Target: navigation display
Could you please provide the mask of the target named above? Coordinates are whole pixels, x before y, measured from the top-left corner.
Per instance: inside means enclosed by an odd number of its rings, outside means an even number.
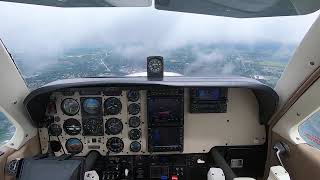
[[[228,90],[227,88],[217,87],[202,87],[198,88],[191,88],[190,93],[190,110],[189,108],[190,113],[223,113],[227,112],[227,102],[228,98],[227,96]]]
[[[157,147],[158,146],[176,146],[180,145],[180,135],[179,128],[175,127],[157,127],[159,128],[154,128],[152,131],[152,145]]]
[[[216,88],[212,88],[210,89],[198,89],[197,94],[197,95],[199,99],[208,100],[213,100],[215,101],[220,99],[220,89]]]
[[[182,89],[159,89],[152,91],[148,91],[147,111],[148,113],[148,152],[167,152],[176,151],[183,152],[183,146],[184,132],[183,128],[184,120],[184,94]]]
[[[148,107],[150,111],[148,111],[149,115],[149,117],[152,123],[158,123],[169,122],[167,123],[180,122],[181,120],[181,114],[183,110],[182,103],[176,98],[155,98],[148,101]]]

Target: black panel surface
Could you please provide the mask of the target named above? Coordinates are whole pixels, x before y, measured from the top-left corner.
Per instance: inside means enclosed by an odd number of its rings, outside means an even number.
[[[29,159],[27,160],[23,160],[19,176],[17,179],[22,180],[59,180],[78,180],[80,177],[80,167],[81,161],[77,160],[68,160],[64,161],[52,160],[42,159],[44,160],[37,160]]]

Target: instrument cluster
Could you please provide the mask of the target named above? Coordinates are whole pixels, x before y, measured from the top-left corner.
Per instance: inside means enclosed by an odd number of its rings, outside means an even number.
[[[99,151],[102,154],[110,153],[111,154],[127,154],[144,153],[146,150],[146,138],[142,137],[147,129],[144,123],[143,103],[142,96],[145,91],[130,89],[105,89],[100,91],[95,89],[93,90],[68,90],[68,92],[54,92],[51,96],[51,101],[55,101],[55,108],[48,108],[47,114],[54,117],[54,121],[47,129],[48,142],[52,145],[51,141],[60,142],[60,148],[52,147],[57,155],[65,153],[84,155],[93,150]],[[42,135],[46,134],[45,128],[41,128],[39,131],[41,137],[47,137]],[[42,151],[46,151],[47,147],[42,147]]]
[[[208,153],[213,146],[237,145],[241,144],[250,145],[259,145],[265,143],[265,127],[259,123],[259,112],[256,97],[250,89],[214,87],[194,87],[190,88],[174,87],[140,86],[122,87],[90,87],[70,88],[52,92],[46,102],[46,111],[45,118],[39,122],[39,134],[42,153],[46,153],[50,147],[56,156],[67,154],[77,154],[77,156],[85,156],[91,151],[97,151],[102,155],[110,154],[111,156],[120,155],[134,155],[194,153]],[[250,132],[246,129],[256,129]]]

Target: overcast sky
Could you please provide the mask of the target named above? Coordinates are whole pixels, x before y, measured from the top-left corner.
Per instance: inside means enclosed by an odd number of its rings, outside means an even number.
[[[109,44],[129,44],[136,43],[141,44],[149,49],[167,49],[179,47],[187,44],[202,43],[228,42],[253,43],[263,41],[271,41],[285,43],[298,44],[319,14],[319,12],[304,16],[296,17],[259,18],[249,19],[240,19],[191,14],[160,11],[152,8],[60,8],[17,4],[0,2],[0,37],[7,45],[9,49],[33,53],[39,52],[40,48],[42,53],[52,52],[56,52],[73,47]],[[142,49],[137,48],[130,51],[138,51]]]

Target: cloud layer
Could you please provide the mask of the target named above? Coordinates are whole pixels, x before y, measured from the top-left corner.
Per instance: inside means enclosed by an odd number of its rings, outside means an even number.
[[[158,54],[167,50],[181,47],[189,44],[232,43],[239,43],[254,44],[258,42],[277,42],[285,44],[296,44],[301,41],[305,34],[317,17],[319,12],[308,15],[296,17],[285,17],[241,19],[182,13],[155,10],[154,7],[142,8],[60,8],[18,4],[0,2],[0,37],[6,44],[9,49],[15,52],[22,52],[26,55],[39,57],[42,55],[46,57],[55,56],[62,53],[69,48],[80,47],[101,47],[109,45],[113,45],[117,47],[116,51],[121,52],[128,57],[137,55]]]

